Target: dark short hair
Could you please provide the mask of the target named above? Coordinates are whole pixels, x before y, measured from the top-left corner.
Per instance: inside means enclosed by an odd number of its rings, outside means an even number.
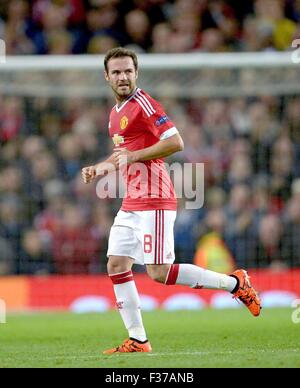
[[[105,57],[104,62],[105,71],[108,72],[108,63],[110,59],[117,58],[129,57],[132,58],[135,68],[135,70],[138,70],[138,61],[136,53],[132,50],[121,47],[116,47],[118,48],[114,48],[108,51]]]

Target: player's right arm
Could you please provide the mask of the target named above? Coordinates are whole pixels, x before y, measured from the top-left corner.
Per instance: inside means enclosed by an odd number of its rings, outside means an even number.
[[[98,177],[103,176],[108,173],[115,171],[117,169],[114,161],[114,157],[112,154],[109,158],[95,165],[86,167],[82,169],[82,176],[85,184],[91,183],[94,179]]]

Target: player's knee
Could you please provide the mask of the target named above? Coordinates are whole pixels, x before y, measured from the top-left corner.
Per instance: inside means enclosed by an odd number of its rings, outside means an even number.
[[[148,274],[151,278],[153,280],[156,282],[160,283],[164,283],[165,281],[164,277],[161,274],[157,273],[150,272],[150,274],[148,271]]]
[[[126,272],[131,270],[131,266],[129,262],[125,259],[120,257],[110,257],[107,264],[107,270],[109,275],[116,274]]]
[[[147,265],[147,272],[151,279],[159,283],[165,283],[167,275],[169,269],[169,265]]]

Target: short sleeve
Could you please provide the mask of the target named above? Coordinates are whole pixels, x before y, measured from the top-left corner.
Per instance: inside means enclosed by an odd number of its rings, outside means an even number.
[[[166,114],[160,106],[158,110],[157,108],[156,113],[154,113],[149,119],[150,123],[150,129],[153,134],[160,140],[165,140],[170,137],[178,133],[178,131],[173,123]]]
[[[143,109],[144,118],[144,122],[146,122],[147,130],[153,134],[157,139],[161,140],[165,140],[174,135],[178,133],[178,131],[173,123],[167,115],[164,110],[162,106],[155,100],[148,95],[140,92],[138,99],[139,103]]]

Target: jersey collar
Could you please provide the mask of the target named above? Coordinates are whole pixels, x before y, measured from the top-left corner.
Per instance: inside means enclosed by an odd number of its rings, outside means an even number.
[[[115,108],[118,113],[122,110],[125,105],[134,97],[139,89],[137,87],[134,92],[129,96],[127,98],[119,107],[117,103],[115,106]]]

